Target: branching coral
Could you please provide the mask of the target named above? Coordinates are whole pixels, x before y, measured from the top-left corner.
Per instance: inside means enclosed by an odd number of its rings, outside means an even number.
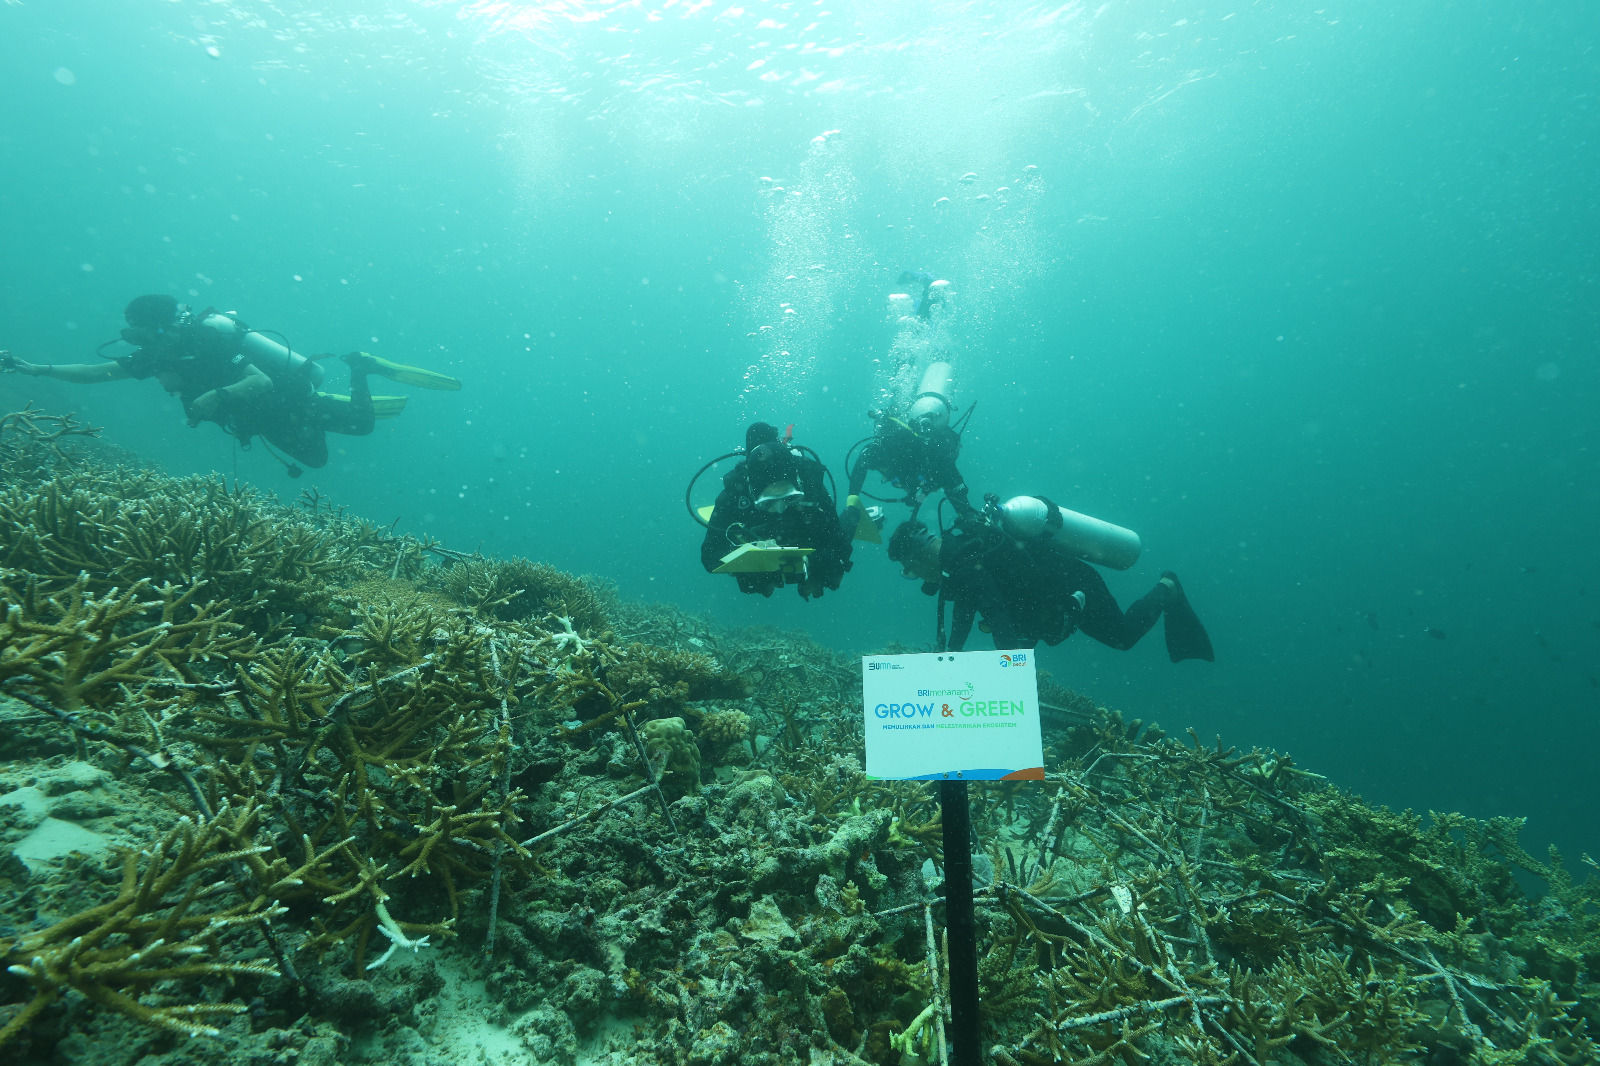
[[[580,633],[597,633],[605,628],[609,608],[615,592],[594,579],[573,577],[550,565],[516,557],[505,561],[470,555],[436,572],[428,581],[458,603],[484,617],[502,620],[536,620],[548,615],[565,616]]]
[[[485,639],[473,628],[441,624],[425,613],[366,618],[365,667],[294,649],[275,649],[239,671],[235,707],[196,715],[203,728],[182,735],[211,753],[215,770],[229,792],[267,792],[288,830],[283,842],[311,848],[344,841],[312,890],[326,900],[340,897],[374,870],[373,855],[383,855],[399,876],[432,880],[445,892],[452,917],[457,912],[459,881],[484,877],[497,848],[524,855],[505,829],[517,821],[515,791],[490,800],[510,745],[496,714],[501,702]],[[362,910],[357,923],[370,934],[373,915]],[[365,668],[372,680],[358,681],[347,667]],[[341,918],[330,916],[332,926],[350,935]]]
[[[250,658],[256,641],[231,620],[230,611],[215,602],[195,604],[197,585],[183,592],[170,585],[154,588],[142,580],[124,591],[94,597],[86,575],[56,595],[46,595],[38,581],[30,577],[19,588],[0,573],[0,683],[23,680],[37,687],[59,706],[68,709],[102,704],[120,697],[120,686],[139,686],[161,676],[194,682],[198,665]]]
[[[44,480],[63,468],[73,464],[82,445],[99,437],[101,429],[79,421],[74,414],[60,415],[36,410],[30,403],[24,409],[0,416],[0,470],[4,470],[10,483],[35,482]]]
[[[185,817],[146,855],[131,851],[123,853],[121,884],[114,898],[0,945],[9,972],[27,981],[34,995],[0,1031],[0,1047],[19,1035],[40,1012],[71,990],[93,1002],[149,1024],[191,1035],[217,1032],[208,1020],[245,1011],[243,1003],[159,998],[152,1004],[142,995],[172,982],[248,976],[277,976],[279,971],[246,945],[244,931],[267,923],[284,912],[271,898],[269,884],[242,888],[229,875],[243,859],[259,853],[257,808],[248,806],[197,822]]]

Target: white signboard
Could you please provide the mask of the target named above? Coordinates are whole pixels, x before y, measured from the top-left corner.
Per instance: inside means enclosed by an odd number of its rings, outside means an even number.
[[[942,779],[995,780],[1044,779],[1036,674],[1032,650],[982,651],[870,656],[862,658],[867,777],[878,779]]]

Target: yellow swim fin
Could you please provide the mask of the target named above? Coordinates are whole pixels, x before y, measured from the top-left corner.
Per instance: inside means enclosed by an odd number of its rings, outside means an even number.
[[[401,413],[407,403],[407,396],[387,396],[373,395],[372,400],[375,418],[391,418]]]
[[[461,389],[461,380],[451,376],[396,362],[367,353],[359,353],[366,357],[364,361],[369,372],[378,374],[391,380],[433,390],[454,391]]]
[[[408,398],[404,396],[385,396],[375,395],[371,397],[375,418],[391,418],[401,413],[405,406]],[[319,393],[319,395],[346,403],[350,402],[350,397],[341,394],[331,393]]]

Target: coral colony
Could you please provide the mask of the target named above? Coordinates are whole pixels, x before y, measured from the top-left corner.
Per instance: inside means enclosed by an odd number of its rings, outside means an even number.
[[[396,1062],[427,1062],[420,1010],[450,973],[486,980],[494,1015],[531,1061],[574,1063],[621,1027],[607,1063],[933,1063],[944,1052],[938,808],[926,784],[870,781],[862,774],[859,664],[773,631],[727,632],[668,607],[628,604],[607,584],[526,560],[468,556],[361,521],[311,494],[291,507],[215,478],[167,478],[109,450],[85,424],[30,409],[0,419],[0,1055],[7,1061],[157,1062],[197,1040],[255,1061],[343,1062],[353,1041]],[[974,788],[983,1049],[992,1063],[1594,1063],[1589,1027],[1600,1019],[1600,877],[1523,851],[1516,820],[1399,814],[1368,804],[1278,755],[1168,736],[1044,680],[1048,780]],[[50,826],[84,843],[40,854]]]

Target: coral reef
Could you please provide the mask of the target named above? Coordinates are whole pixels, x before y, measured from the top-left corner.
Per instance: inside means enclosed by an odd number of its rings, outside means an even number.
[[[81,1059],[115,1066],[196,1061],[442,1063],[456,1039],[444,992],[480,979],[485,997],[462,1009],[528,1062],[925,1064],[941,1059],[947,1024],[941,942],[942,818],[925,783],[868,781],[861,768],[860,663],[773,630],[726,632],[671,607],[627,603],[603,584],[535,563],[467,557],[362,521],[311,495],[288,507],[214,479],[168,479],[98,452],[88,427],[30,410],[0,420],[0,1051],[19,1065]],[[994,1063],[1592,1063],[1600,957],[1600,871],[1524,851],[1517,820],[1387,811],[1340,790],[1284,755],[1171,737],[1043,679],[1049,779],[973,788],[984,1053]]]
[[[487,619],[537,621],[548,616],[565,616],[579,632],[598,632],[603,629],[616,591],[597,579],[573,577],[549,565],[518,557],[503,561],[480,556],[466,556],[453,559],[453,565],[438,569],[427,582],[452,601]]]
[[[35,994],[0,1029],[0,1046],[19,1033],[68,990],[147,1024],[191,1035],[216,1035],[207,1018],[244,1012],[243,1004],[204,1002],[154,1005],[140,1000],[142,992],[164,982],[226,982],[234,977],[279,977],[278,968],[258,958],[261,950],[242,944],[244,927],[263,924],[284,913],[263,896],[245,897],[233,891],[224,868],[255,851],[254,833],[258,812],[252,808],[235,812],[226,810],[198,824],[185,817],[144,857],[132,850],[123,850],[121,883],[113,899],[65,917],[40,931],[16,938],[8,947],[11,973],[25,979]]]

